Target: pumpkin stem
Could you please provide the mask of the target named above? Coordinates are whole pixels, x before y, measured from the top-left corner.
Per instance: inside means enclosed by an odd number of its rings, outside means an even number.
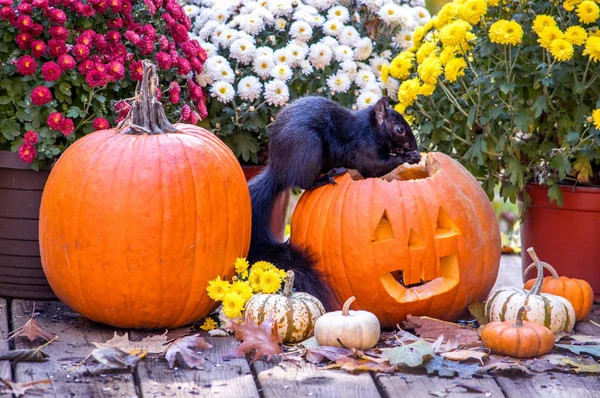
[[[349,316],[349,309],[351,304],[355,301],[355,297],[353,296],[349,298],[348,298],[344,304],[342,310],[342,315],[345,316]]]
[[[523,313],[530,310],[530,307],[528,306],[522,306],[518,311],[516,317],[516,321],[515,325],[516,327],[520,327],[523,326]]]
[[[295,276],[293,271],[292,270],[288,270],[286,274],[286,280],[284,286],[283,292],[283,296],[287,298],[290,298],[292,294],[293,285]]]
[[[549,264],[545,262],[541,262],[542,266],[546,269],[551,273],[552,277],[557,279],[560,277],[559,276],[556,270]],[[525,275],[534,267],[536,267],[536,263],[531,263],[525,270],[523,274]]]
[[[157,97],[159,81],[156,71],[156,67],[151,61],[143,60],[143,77],[140,85],[138,84],[135,97],[128,115],[117,127],[121,133],[134,135],[171,133],[177,130],[168,120],[162,104]]]
[[[527,251],[537,267],[538,273],[536,280],[530,291],[528,292],[527,296],[535,295],[539,295],[541,291],[543,283],[543,267],[534,249],[531,246]]]

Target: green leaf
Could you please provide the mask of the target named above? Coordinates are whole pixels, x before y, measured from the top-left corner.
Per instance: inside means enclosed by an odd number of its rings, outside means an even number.
[[[559,206],[562,206],[563,202],[563,198],[561,190],[559,186],[555,184],[551,184],[553,185],[549,185],[548,192],[548,196],[551,200],[552,201],[556,202]]]
[[[506,82],[501,84],[500,83],[499,90],[506,94],[515,90],[515,83],[510,82]]]
[[[474,124],[477,111],[477,107],[473,106],[474,107],[471,107],[468,113],[467,124],[469,128],[472,128]]]
[[[467,151],[464,156],[465,159],[472,160],[477,159],[477,164],[483,165],[483,152],[486,148],[485,144],[484,137],[480,135],[476,139],[469,149]]]
[[[71,90],[70,89],[71,86],[67,83],[65,82],[63,82],[59,84],[58,88],[60,92],[66,96],[71,96],[72,94]]]
[[[392,365],[396,365],[408,367],[416,367],[422,365],[423,362],[434,357],[434,352],[431,344],[423,340],[421,340],[414,343],[402,346],[390,348],[381,348],[382,352],[386,355]]]
[[[537,98],[533,104],[532,107],[535,112],[534,114],[535,118],[537,118],[544,112],[548,111],[546,97],[542,95]]]
[[[13,101],[12,98],[11,98],[7,96],[3,96],[1,97],[0,98],[0,105],[4,105],[9,104]]]
[[[568,350],[577,355],[587,354],[595,357],[600,358],[600,345],[575,345],[559,344],[555,344],[555,346],[563,349]]]
[[[575,131],[574,131],[567,133],[567,137],[566,139],[568,143],[572,145],[576,144],[579,140],[579,133]]]
[[[95,95],[94,97],[98,102],[103,103],[106,101],[106,97],[105,97],[101,95]]]

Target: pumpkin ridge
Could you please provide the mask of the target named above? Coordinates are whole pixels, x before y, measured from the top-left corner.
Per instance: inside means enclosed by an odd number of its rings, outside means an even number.
[[[346,264],[347,258],[343,257],[345,252],[344,247],[346,246],[345,237],[346,236],[343,232],[343,222],[344,218],[340,217],[338,226],[337,224],[335,229],[339,228],[339,233],[341,246],[340,249],[341,259],[342,264]],[[348,205],[346,200],[349,192],[351,191],[350,188],[351,185],[346,185],[344,192],[340,195],[341,197],[340,201],[342,204],[341,214],[345,214],[347,209],[346,208]],[[354,287],[347,275],[347,273],[344,266],[344,277],[347,283],[350,288],[350,291],[354,291]],[[352,212],[353,217],[352,222],[353,225],[356,225],[355,213]],[[331,212],[328,211],[327,218],[331,218]]]
[[[563,329],[564,332],[567,333],[569,332],[569,326],[571,322],[568,309],[565,303],[561,301],[561,303],[565,309],[566,319],[565,325]]]
[[[307,316],[308,323],[308,327],[305,328],[302,335],[302,340],[304,340],[309,337],[310,333],[310,331],[314,331],[313,319],[313,315],[308,305],[304,300],[308,300],[308,297],[303,297],[303,300],[297,300],[305,307]]]
[[[292,337],[294,332],[294,326],[295,328],[293,315],[294,313],[294,304],[291,297],[286,297],[285,300],[286,300],[287,312],[286,314],[287,318],[287,322],[286,335],[285,339],[289,341]]]
[[[544,326],[550,328],[552,322],[551,315],[552,311],[552,307],[550,301],[546,296],[540,295],[544,303],[544,316],[545,314],[544,321]]]

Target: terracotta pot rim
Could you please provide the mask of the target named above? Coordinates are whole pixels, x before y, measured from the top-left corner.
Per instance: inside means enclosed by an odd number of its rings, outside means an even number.
[[[575,192],[595,194],[600,194],[600,186],[576,186],[558,185],[562,192],[566,192],[575,193]],[[541,191],[548,191],[548,186],[530,182],[526,184],[526,189],[536,190]]]

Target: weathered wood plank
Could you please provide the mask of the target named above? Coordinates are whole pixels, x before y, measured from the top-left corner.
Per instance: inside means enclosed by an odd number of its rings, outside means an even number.
[[[8,312],[7,300],[0,298],[0,352],[5,352],[9,350],[8,333],[9,335]],[[0,378],[11,379],[11,369],[9,361],[0,361]]]
[[[534,378],[496,377],[496,380],[508,398],[519,398],[523,397],[534,398],[593,398],[599,396],[600,386],[600,377],[548,372],[536,374]]]
[[[208,362],[205,370],[182,369],[180,368],[170,369],[166,360],[155,355],[147,358],[138,365],[137,374],[140,381],[142,395],[146,398],[155,397],[188,397],[193,395],[243,398],[250,397],[258,397],[259,394],[250,369],[247,362],[244,358],[228,360],[223,360],[223,355],[229,352],[238,344],[232,336],[226,337],[211,337],[203,332],[203,337],[214,347],[202,351],[204,357]],[[139,340],[148,334],[135,331],[130,338]]]
[[[47,386],[46,391],[56,396],[65,397],[73,396],[80,397],[113,397],[122,396],[133,397],[137,396],[132,373],[91,376],[81,376],[85,368],[84,364],[74,372],[66,371],[89,354],[94,347],[91,342],[103,342],[112,337],[114,330],[108,327],[94,323],[76,314],[60,302],[36,301],[35,306],[37,314],[35,319],[44,330],[57,334],[59,339],[43,349],[50,356],[49,360],[43,363],[16,363],[14,379],[20,382],[48,379],[52,379],[52,384]],[[23,300],[12,300],[12,314],[13,326],[17,328],[23,325],[30,317],[34,302]],[[18,337],[15,342],[15,349],[26,349],[39,347],[39,343],[33,343],[22,337]]]
[[[432,397],[431,393],[444,391],[451,388],[448,397],[459,397],[464,396],[465,390],[456,389],[452,390],[457,384],[470,386],[480,389],[485,393],[469,393],[468,396],[474,398],[484,397],[488,396],[493,397],[505,397],[500,387],[492,378],[473,379],[445,378],[417,374],[397,373],[392,375],[380,374],[374,375],[378,384],[385,397],[399,397],[422,398],[428,398]]]
[[[361,398],[381,397],[374,382],[368,373],[352,374],[339,370],[321,370],[309,363],[304,362],[298,363],[284,360],[280,362],[259,360],[252,365],[257,375],[259,387],[264,397],[276,397],[280,398],[306,396],[333,398],[350,398],[354,397]]]

